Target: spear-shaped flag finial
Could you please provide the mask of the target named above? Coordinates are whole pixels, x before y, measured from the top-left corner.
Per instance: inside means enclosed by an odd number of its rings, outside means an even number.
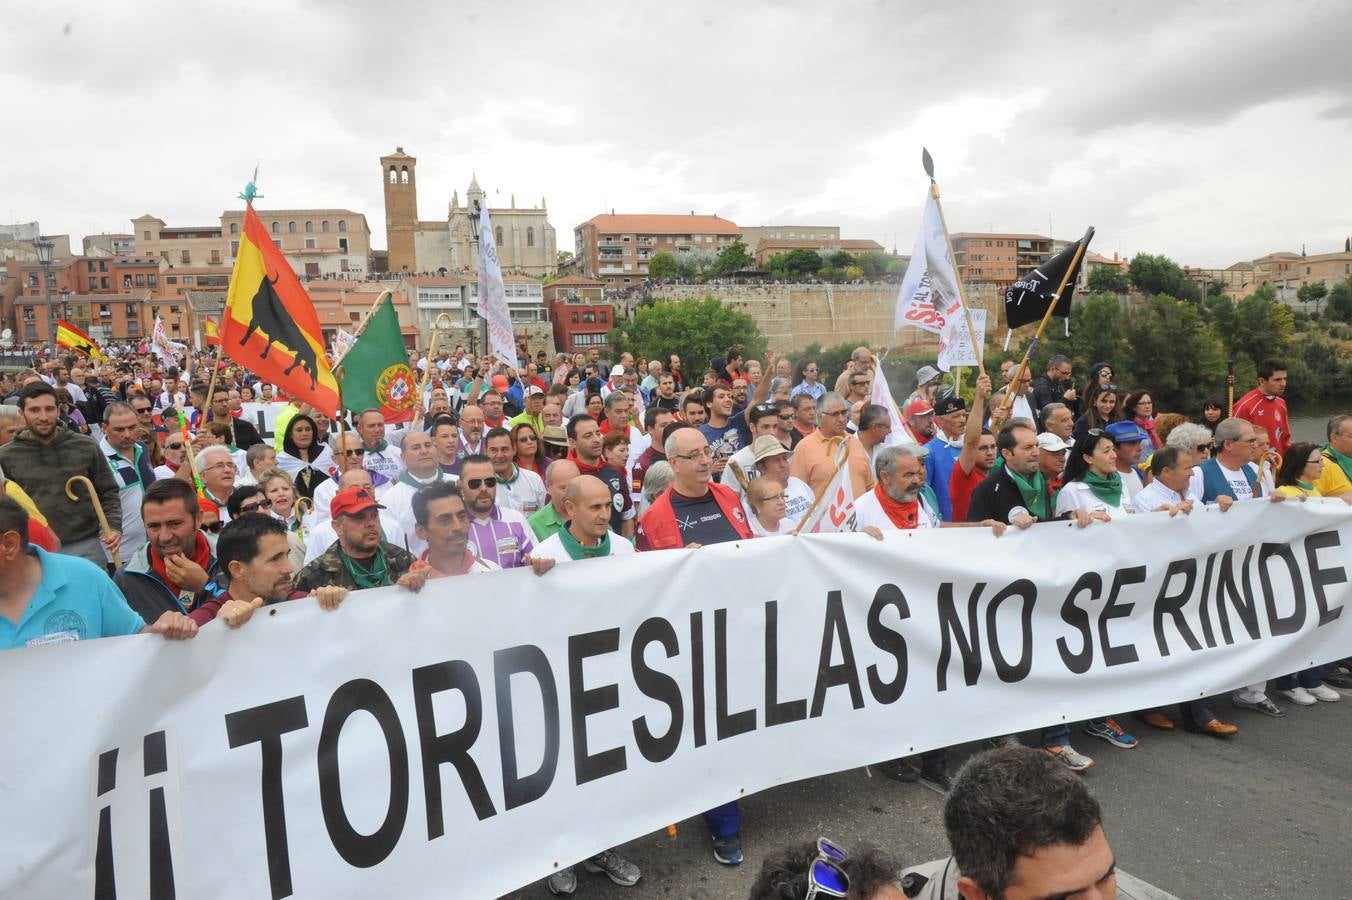
[[[935,180],[934,173],[934,167],[932,158],[927,149],[922,146],[922,162],[925,172],[932,182]]]
[[[254,199],[264,196],[257,192],[256,183],[258,172],[258,166],[256,165],[251,179],[238,197],[246,202],[246,204],[251,204]]]

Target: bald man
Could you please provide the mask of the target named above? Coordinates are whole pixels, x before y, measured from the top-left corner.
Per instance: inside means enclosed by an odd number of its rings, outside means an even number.
[[[546,471],[545,483],[550,502],[530,516],[527,521],[538,543],[551,537],[562,528],[567,520],[567,516],[564,504],[564,494],[568,484],[580,475],[580,470],[572,460],[560,459],[550,464]]]
[[[612,507],[610,487],[593,475],[578,475],[569,482],[563,494],[563,503],[567,521],[565,526],[537,546],[533,556],[563,562],[634,554],[635,550],[628,540],[610,530],[610,518]]]

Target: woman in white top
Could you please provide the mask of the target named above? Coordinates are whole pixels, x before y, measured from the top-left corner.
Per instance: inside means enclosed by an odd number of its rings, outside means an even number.
[[[1124,504],[1128,500],[1121,476],[1116,467],[1116,451],[1113,438],[1101,429],[1093,428],[1076,440],[1067,460],[1063,476],[1063,486],[1057,498],[1055,512],[1057,517],[1071,516],[1076,510],[1086,512],[1099,519],[1119,518],[1128,514],[1129,508]]]
[[[794,522],[786,517],[786,504],[784,487],[772,478],[762,476],[749,481],[746,492],[746,502],[751,514],[748,518],[751,529],[755,536],[760,537],[791,534],[795,527]]]
[[[330,448],[318,440],[316,423],[309,415],[297,414],[286,425],[283,442],[283,449],[276,457],[277,466],[292,478],[297,495],[308,499],[313,496],[315,488],[330,477],[329,471],[334,465]]]

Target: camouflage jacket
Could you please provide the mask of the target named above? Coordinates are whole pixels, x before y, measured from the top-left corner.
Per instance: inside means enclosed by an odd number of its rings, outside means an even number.
[[[50,527],[65,544],[100,536],[100,525],[85,486],[73,486],[77,500],[71,500],[66,493],[66,480],[75,475],[85,475],[92,482],[110,526],[115,532],[122,529],[121,506],[118,483],[96,439],[58,427],[54,440],[46,444],[40,443],[27,428],[21,430],[11,442],[0,449],[0,465],[5,477],[19,484],[47,519]]]
[[[306,565],[298,574],[295,581],[294,590],[307,593],[319,587],[336,585],[352,590],[362,589],[356,583],[342,557],[339,541],[335,541],[329,549]],[[388,584],[392,584],[410,569],[416,558],[402,547],[382,541],[380,547],[383,552],[388,571]]]

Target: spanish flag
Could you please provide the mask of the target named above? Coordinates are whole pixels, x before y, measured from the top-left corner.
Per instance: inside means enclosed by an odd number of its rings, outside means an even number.
[[[221,342],[218,331],[218,326],[214,319],[210,317],[204,317],[203,328],[205,342],[209,345],[220,346]]]
[[[322,334],[313,304],[289,263],[272,241],[250,204],[246,208],[243,232],[229,285],[224,313],[218,334],[223,352],[268,383],[276,384],[282,392],[298,401],[309,403],[328,416],[337,416],[339,404],[339,388],[325,354]]]
[[[98,345],[85,332],[68,321],[63,319],[58,319],[56,341],[59,347],[76,350],[99,362],[109,362],[108,358]]]

